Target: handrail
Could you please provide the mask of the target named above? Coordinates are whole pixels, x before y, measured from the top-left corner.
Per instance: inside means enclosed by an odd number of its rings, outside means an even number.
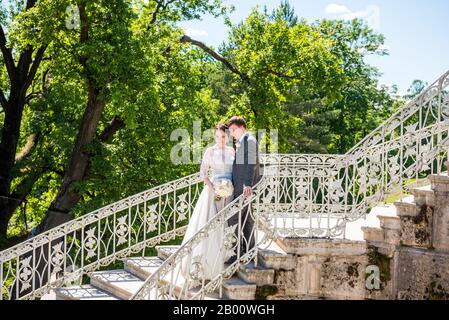
[[[144,250],[150,247],[184,234],[187,222],[202,188],[202,180],[198,172],[191,175],[160,185],[118,201],[56,227],[12,247],[0,252],[0,298],[14,299],[35,298],[47,293],[51,288],[59,286],[65,281],[69,281],[91,272],[116,260]]]
[[[91,222],[91,217],[97,214],[102,215],[111,213],[111,210],[116,210],[121,207],[129,205],[130,201],[133,204],[138,204],[144,202],[144,198],[150,194],[158,193],[161,191],[166,193],[170,192],[167,188],[168,185],[173,185],[190,180],[199,180],[199,173],[194,173],[194,174],[171,181],[165,184],[156,186],[152,188],[130,196],[95,210],[87,214],[71,220],[35,236],[0,252],[0,262],[9,257],[18,249],[19,249],[25,244],[29,244],[32,246],[32,242],[39,243],[42,241],[46,241],[48,236],[49,236],[53,233],[55,229],[61,229],[70,230],[80,224],[87,222]]]
[[[431,91],[437,87],[442,87],[445,85],[445,81],[448,81],[449,77],[449,71],[447,71],[435,81],[425,89],[424,89],[422,93],[415,97],[404,106],[399,109],[392,115],[375,129],[372,131],[360,141],[353,146],[350,150],[345,153],[346,156],[354,153],[358,149],[364,147],[367,143],[375,134],[385,132],[381,129],[387,128],[389,123],[394,119],[402,114],[407,109],[413,110],[414,105],[419,104],[424,104],[423,98],[425,98]],[[393,128],[389,128],[390,131]]]
[[[257,242],[257,238],[255,232],[246,238],[243,232],[234,233],[233,225],[227,226],[232,217],[238,216],[241,223],[238,227],[243,228],[242,224],[248,223],[253,209],[251,205],[257,200],[259,200],[268,186],[266,176],[263,176],[261,180],[254,186],[252,195],[246,198],[242,195],[232,201],[213,217],[174,253],[163,262],[154,273],[151,274],[134,294],[130,298],[130,300],[138,300],[150,297],[177,298],[192,298],[189,290],[193,287],[197,288],[195,296],[202,295],[212,291],[222,283],[223,279],[222,274],[232,275],[242,262],[250,262],[254,256],[254,253],[257,249],[257,245],[252,246],[246,253],[241,253],[240,247],[252,241]],[[224,230],[223,235],[227,242],[219,245],[225,254],[230,252],[236,256],[236,260],[217,275],[206,284],[201,277],[202,262],[195,261],[190,265],[191,269],[183,272],[182,267],[178,267],[183,259],[191,255],[195,247],[210,240],[208,239],[211,234]],[[187,274],[187,278],[184,278],[184,282],[179,287],[177,284],[165,279],[170,271],[177,274],[170,274],[170,279],[182,277],[182,273]],[[248,220],[243,221],[242,212],[244,207],[248,207]],[[254,219],[254,225],[251,230],[254,232],[258,229],[256,226],[259,219]],[[218,258],[226,258],[230,255],[223,255],[217,254]],[[161,287],[165,287],[165,291],[159,292]],[[194,267],[196,272],[191,272]],[[222,263],[225,261],[219,261],[216,263]]]
[[[406,179],[415,178],[422,172],[441,173],[449,146],[449,72],[447,72],[417,97],[396,112],[386,121],[343,155],[320,155],[316,154],[302,155],[261,155],[261,163],[268,165],[279,165],[278,177],[274,181],[277,188],[270,190],[270,201],[266,201],[265,207],[275,206],[274,224],[280,219],[285,227],[275,225],[273,229],[283,235],[336,237],[344,234],[345,224],[364,215],[368,206],[379,200],[383,193],[393,185],[402,185]],[[88,274],[102,266],[183,234],[190,214],[202,187],[199,172],[189,176],[175,180],[129,197],[68,222],[6,250],[0,252],[0,298],[36,298],[76,276]],[[300,227],[288,226],[287,219],[298,217],[298,212],[307,218],[310,225]],[[54,280],[49,280],[55,272],[59,276]],[[326,222],[317,226],[317,220]]]
[[[272,159],[279,167],[277,175],[272,178],[272,190],[264,197],[265,210],[257,210],[255,231],[257,231],[257,223],[261,217],[269,221],[270,212],[275,221],[266,235],[272,239],[277,237],[278,228],[282,230],[282,236],[292,235],[284,232],[278,225],[277,221],[280,217],[286,227],[286,219],[282,218],[280,198],[284,197],[284,203],[294,205],[287,210],[295,214],[295,205],[308,206],[308,218],[310,225],[304,236],[315,236],[321,229],[312,226],[313,214],[317,201],[316,194],[322,193],[320,206],[331,212],[331,205],[344,208],[341,219],[334,222],[334,227],[330,227],[330,212],[327,213],[328,228],[326,236],[338,236],[340,231],[344,234],[346,223],[360,218],[366,211],[368,205],[379,200],[385,191],[395,183],[402,185],[404,177],[418,177],[419,172],[427,170],[440,174],[443,167],[442,159],[447,159],[447,150],[449,146],[449,98],[445,98],[447,105],[443,106],[443,94],[443,87],[449,86],[449,71],[421,94],[398,111],[350,150],[342,157],[334,155],[315,155],[318,165],[314,170],[322,170],[317,176],[307,167],[301,168],[301,164],[310,165],[310,161],[297,161],[298,155],[293,155],[286,161],[282,161],[282,156],[273,155]],[[242,195],[221,211],[204,226],[187,242],[173,254],[149,277],[131,299],[177,299],[198,297],[203,298],[205,294],[221,287],[224,278],[231,276],[241,263],[247,263],[257,256],[257,242],[247,253],[244,260],[237,254],[237,261],[216,274],[210,283],[206,284],[197,271],[192,280],[191,273],[183,273],[184,285],[178,286],[174,278],[178,279],[183,265],[182,258],[186,257],[201,270],[201,262],[195,261],[189,256],[194,246],[208,238],[209,234],[217,229],[224,229],[227,221],[234,214],[241,214]],[[321,190],[313,190],[313,180],[317,177],[322,177]],[[201,286],[195,293],[189,293],[189,283],[193,280],[195,286]],[[431,102],[438,95],[438,109],[435,116]],[[258,188],[248,202],[262,195],[264,190]],[[293,215],[289,229],[296,233],[294,220],[301,220]],[[229,241],[225,234],[220,247],[226,248]],[[236,240],[238,249],[243,235],[240,231]],[[417,116],[408,127],[403,127],[412,116]],[[229,213],[238,201],[240,205],[239,210]],[[438,85],[437,93],[433,95],[428,94]],[[287,178],[292,178],[292,187],[288,185]],[[373,139],[376,134],[380,134],[380,139]],[[395,136],[395,131],[400,125],[400,130]],[[434,160],[438,161],[434,171]],[[325,191],[326,186],[328,194],[326,200]],[[406,163],[412,158],[411,165]],[[399,118],[399,123],[393,122]],[[285,182],[281,180],[283,175]]]

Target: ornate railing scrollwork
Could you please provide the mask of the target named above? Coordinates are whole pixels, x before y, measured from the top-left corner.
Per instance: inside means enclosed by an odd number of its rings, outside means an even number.
[[[0,299],[33,299],[48,293],[51,289],[90,273],[117,260],[140,253],[144,254],[146,249],[183,235],[191,213],[203,186],[199,173],[164,184],[124,199],[52,229],[4,251],[0,252],[0,276],[1,292]]]
[[[238,254],[237,262],[227,267],[207,283],[203,282],[201,264],[196,261],[189,274],[188,286],[181,286],[166,277],[175,275],[176,262],[189,254],[196,242],[206,238],[209,231],[220,230],[224,233],[222,247],[226,249],[226,256],[232,255],[243,239],[235,236],[238,226],[226,224],[230,217],[239,213],[245,205],[249,205],[254,224],[255,243],[282,236],[319,237],[344,237],[347,223],[363,217],[369,207],[379,202],[387,192],[397,187],[403,188],[406,182],[430,174],[439,174],[446,169],[447,152],[449,148],[449,71],[421,94],[397,111],[387,120],[344,155],[311,155],[273,154],[261,155],[261,163],[264,167],[264,176],[251,198],[235,200],[221,211],[190,241],[165,262],[157,272],[145,281],[145,285],[134,298],[201,298],[221,285],[222,281],[233,274],[240,265],[257,258],[257,244],[242,255]],[[0,253],[0,299],[27,299],[38,298],[52,289],[110,264],[117,260],[139,253],[144,255],[146,249],[184,234],[187,224],[203,185],[197,173],[148,190],[105,207],[50,230]],[[198,286],[195,292],[191,286]]]

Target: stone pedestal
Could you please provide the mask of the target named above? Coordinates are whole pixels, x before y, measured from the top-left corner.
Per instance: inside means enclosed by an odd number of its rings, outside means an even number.
[[[282,249],[289,254],[296,256],[298,261],[296,270],[294,270],[294,275],[290,274],[291,281],[284,281],[282,293],[298,296],[317,297],[331,299],[365,299],[365,272],[368,260],[366,254],[367,250],[365,241],[355,241],[336,239],[284,238],[278,242]],[[285,277],[289,271],[282,272],[278,271],[277,274]],[[277,285],[280,285],[279,280],[279,276],[276,276]]]
[[[435,210],[433,214],[432,229],[431,242],[432,240],[432,246],[436,249],[444,251],[449,251],[449,177],[441,175],[430,175],[429,179],[431,183],[431,188],[434,192],[435,206]]]

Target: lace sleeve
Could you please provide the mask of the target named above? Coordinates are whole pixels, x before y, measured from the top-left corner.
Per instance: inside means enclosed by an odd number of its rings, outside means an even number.
[[[207,175],[211,162],[211,155],[212,151],[211,148],[207,148],[203,156],[200,168],[200,177],[203,181],[208,175]]]

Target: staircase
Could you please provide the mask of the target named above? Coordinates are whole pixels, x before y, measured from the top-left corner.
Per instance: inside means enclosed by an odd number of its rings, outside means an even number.
[[[377,216],[380,223],[378,227],[363,227],[364,236],[368,247],[375,251],[377,255],[387,262],[384,266],[384,287],[376,292],[367,292],[367,298],[374,299],[411,299],[415,300],[432,299],[449,300],[449,275],[447,267],[449,263],[449,179],[448,174],[428,175],[429,184],[421,187],[415,187],[408,190],[411,194],[394,203],[393,210]]]
[[[124,259],[124,269],[93,272],[90,278],[90,284],[55,289],[56,300],[129,300],[143,284],[145,280],[155,272],[167,258],[171,256],[180,246],[172,245],[170,246],[156,246],[157,256],[152,257],[132,258]],[[234,276],[224,281],[220,289],[206,296],[205,300],[246,300],[265,299],[268,295],[279,291],[274,284],[275,271],[286,270],[293,270],[295,266],[293,256],[284,253],[267,249],[258,252],[258,266],[255,266],[254,262],[241,266]],[[220,299],[220,290],[223,294]],[[179,291],[183,290],[178,286]]]
[[[263,177],[250,198],[240,197],[224,208],[180,248],[163,245],[184,235],[189,219],[203,186],[198,173],[158,186],[119,201],[59,226],[0,253],[0,299],[38,299],[53,291],[58,299],[277,299],[295,298],[369,299],[422,297],[426,289],[429,297],[445,297],[448,276],[440,269],[448,265],[447,250],[449,246],[448,206],[449,190],[446,175],[449,145],[449,71],[413,99],[344,155],[262,154]],[[176,267],[210,232],[224,232],[222,247],[228,256],[235,256],[237,260],[209,282],[201,281],[201,265],[186,286],[171,280],[180,277]],[[411,188],[412,196],[404,197],[392,207],[375,209],[382,212],[375,217],[368,215],[369,223],[359,228],[368,211],[379,204],[388,192],[398,189],[406,193],[406,183],[427,175],[430,185]],[[380,265],[382,289],[367,292],[365,286],[365,269],[370,263]],[[232,226],[233,218],[241,217],[246,206],[255,225],[246,220]],[[63,287],[83,277],[90,277],[90,285]],[[116,261],[124,261],[124,270],[103,270]],[[415,278],[426,279],[424,287],[411,286]],[[251,232],[247,238],[237,226],[249,228]],[[157,256],[149,258],[147,249],[156,248]],[[347,234],[350,229],[358,226],[359,232]],[[240,248],[247,245],[244,255]]]

